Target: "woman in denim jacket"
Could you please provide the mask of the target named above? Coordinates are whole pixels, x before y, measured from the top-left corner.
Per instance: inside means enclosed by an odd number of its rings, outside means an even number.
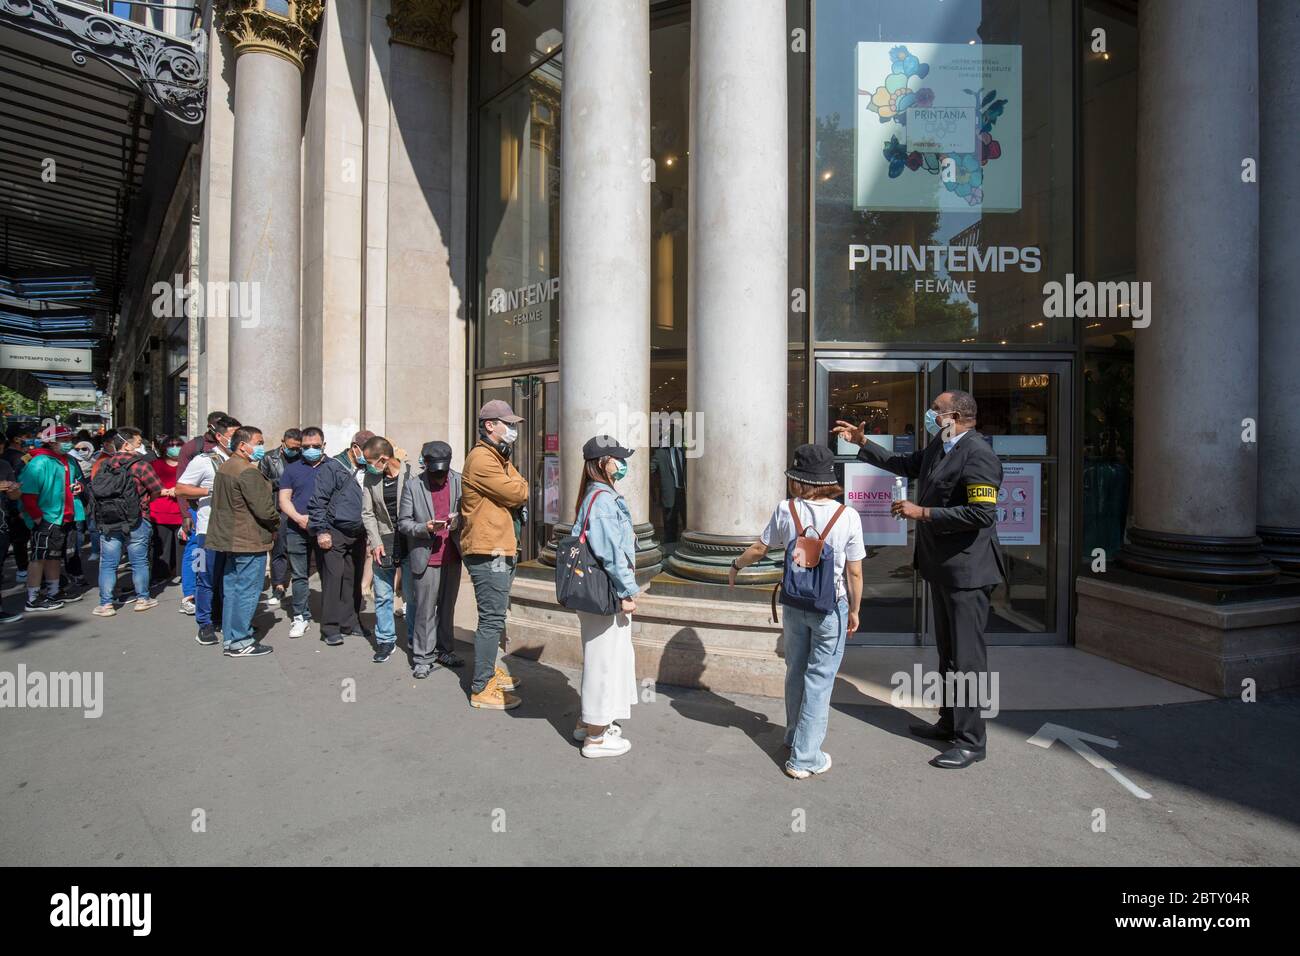
[[[636,607],[635,597],[639,590],[635,577],[635,538],[630,511],[624,498],[614,490],[614,484],[627,474],[626,458],[634,452],[621,446],[612,438],[601,435],[588,440],[583,449],[585,463],[578,494],[574,534],[580,534],[586,522],[586,542],[608,576],[621,603],[619,612],[609,616],[578,611],[583,651],[580,720],[572,736],[583,744],[582,756],[594,758],[623,755],[632,747],[614,720],[628,718],[637,693],[630,616]]]

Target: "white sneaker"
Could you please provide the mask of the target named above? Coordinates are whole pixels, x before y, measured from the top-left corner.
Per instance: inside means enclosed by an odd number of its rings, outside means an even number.
[[[268,608],[275,608],[280,606],[280,600],[273,592],[270,596],[264,599],[264,606]]]
[[[594,741],[590,739],[586,740],[581,748],[583,756],[589,758],[612,757],[623,755],[631,749],[631,741],[607,731],[602,738]]]
[[[311,622],[304,617],[298,616],[292,622],[289,634],[290,638],[298,638],[303,636],[309,628]]]
[[[574,740],[580,742],[585,741],[588,735],[585,724],[575,728],[572,734]],[[608,726],[606,730],[606,735],[621,736],[622,732],[622,728],[615,723]]]
[[[827,752],[825,764],[820,768],[815,770],[797,769],[793,767],[791,763],[787,761],[784,768],[786,775],[794,779],[805,779],[814,774],[823,774],[831,769],[832,763],[830,755]]]

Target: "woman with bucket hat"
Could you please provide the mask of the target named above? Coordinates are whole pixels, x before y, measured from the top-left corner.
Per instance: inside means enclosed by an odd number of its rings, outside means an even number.
[[[584,466],[577,497],[573,536],[584,535],[591,553],[609,579],[619,604],[615,613],[606,615],[577,610],[583,651],[580,718],[572,737],[583,744],[582,755],[589,758],[612,757],[627,753],[632,746],[614,720],[630,718],[630,709],[637,696],[634,652],[631,639],[631,617],[639,589],[635,577],[635,537],[629,506],[613,486],[627,474],[627,458],[634,453],[606,435],[591,438],[583,447]]]
[[[785,745],[790,749],[784,772],[794,780],[829,771],[832,758],[820,749],[825,737],[834,680],[843,657],[847,635],[857,630],[862,584],[861,560],[866,556],[859,513],[834,500],[844,493],[835,476],[833,454],[827,446],[804,444],[795,449],[793,466],[786,471],[788,498],[778,504],[760,538],[733,562],[728,581],[734,587],[738,570],[763,558],[770,548],[783,547],[786,553],[783,581],[778,585],[783,611],[783,638],[787,671],[785,685],[787,719]]]

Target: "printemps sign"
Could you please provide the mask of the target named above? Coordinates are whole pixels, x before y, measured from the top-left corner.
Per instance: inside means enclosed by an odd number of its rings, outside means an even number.
[[[560,277],[549,277],[543,281],[508,290],[499,287],[492,290],[488,303],[488,315],[504,315],[506,324],[517,326],[544,320],[547,310],[542,308],[533,308],[556,300],[559,294],[560,284]]]

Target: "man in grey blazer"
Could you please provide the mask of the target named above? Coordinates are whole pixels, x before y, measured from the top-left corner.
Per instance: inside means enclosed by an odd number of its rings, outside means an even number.
[[[461,558],[458,544],[460,525],[461,474],[451,469],[452,450],[446,442],[430,441],[421,448],[422,474],[404,485],[398,511],[398,529],[405,541],[411,587],[406,613],[415,625],[411,642],[413,673],[417,679],[426,678],[435,663],[447,667],[461,667],[464,662],[454,651],[454,612],[461,575]]]

